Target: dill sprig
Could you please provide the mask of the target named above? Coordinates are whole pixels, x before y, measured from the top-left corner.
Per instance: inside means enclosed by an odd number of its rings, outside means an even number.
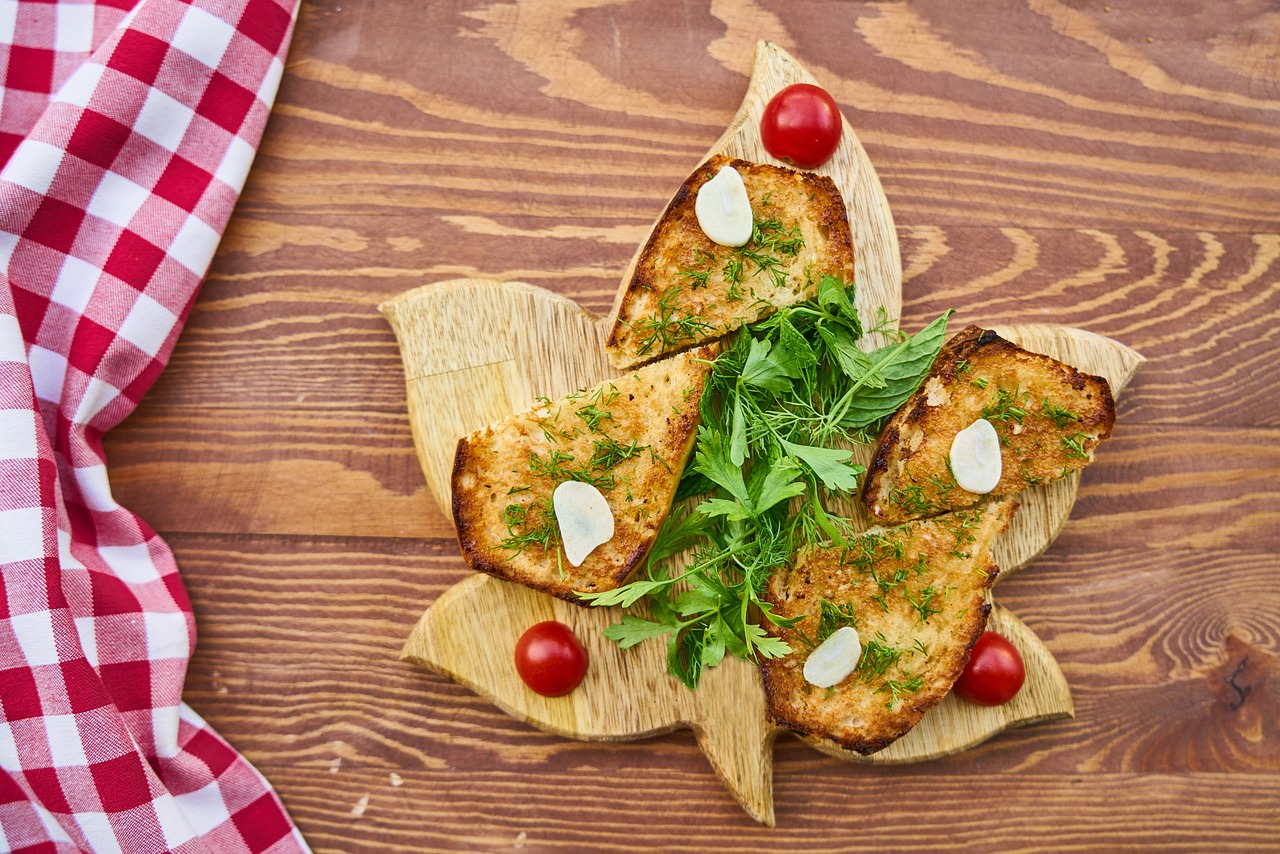
[[[794,223],[790,229],[785,228],[780,219],[773,216],[767,219],[756,218],[753,224],[753,233],[750,243],[754,243],[764,251],[789,256],[796,256],[805,245],[799,223]]]
[[[621,443],[607,436],[602,439],[593,441],[594,452],[588,466],[593,469],[607,471],[626,461],[631,459],[650,449],[648,445],[640,445],[635,441],[625,444]]]
[[[735,299],[732,295],[736,289],[736,285],[741,284],[743,280],[744,266],[743,259],[740,254],[734,254],[727,259],[722,269],[722,274],[725,280],[731,284],[729,300]],[[740,295],[737,299],[741,299]]]
[[[903,670],[904,679],[889,679],[877,689],[874,693],[890,692],[891,697],[885,704],[885,708],[891,711],[895,709],[900,700],[900,695],[906,693],[913,693],[919,690],[923,685],[923,678],[919,675],[912,675],[909,671]]]
[[[819,622],[815,635],[815,645],[820,644],[838,629],[847,626],[856,628],[858,622],[855,607],[851,602],[840,606],[822,597],[820,604],[820,611]]]
[[[1026,411],[1017,405],[1023,395],[1017,390],[1013,391],[1003,388],[998,388],[995,399],[986,407],[982,411],[982,417],[989,421],[1015,421],[1021,424],[1026,416]]]
[[[575,414],[582,420],[590,432],[603,434],[601,426],[604,421],[616,422],[612,413],[608,407],[615,401],[619,394],[612,382],[592,389],[589,393],[570,396],[574,399],[580,399],[584,394],[586,398],[586,405],[580,407],[575,410]]]
[[[979,525],[985,512],[984,508],[979,508],[969,511],[960,511],[953,513],[952,517],[956,523],[955,527],[946,528],[956,537],[956,542],[950,554],[962,560],[966,560],[972,557],[971,553],[963,550],[965,546],[976,543],[977,537],[975,530]]]
[[[565,463],[573,462],[575,458],[573,454],[564,451],[554,450],[544,459],[535,451],[530,450],[528,466],[531,473],[536,476],[546,477],[559,482],[570,479],[570,469],[565,468]]]
[[[1044,417],[1053,421],[1057,428],[1062,429],[1080,420],[1080,416],[1068,409],[1054,405],[1047,397],[1043,399],[1039,414]]]
[[[696,340],[699,335],[714,328],[712,324],[683,312],[674,302],[681,292],[678,287],[670,287],[659,297],[656,314],[632,323],[632,329],[637,332],[637,354],[643,356],[656,352],[665,352],[678,346]]]
[[[552,500],[549,498],[544,501],[529,505],[513,503],[506,506],[503,513],[503,521],[507,528],[509,536],[499,543],[500,547],[519,552],[530,546],[539,546],[544,552],[559,546],[559,533]]]
[[[933,585],[928,585],[914,594],[904,588],[904,595],[910,607],[918,613],[918,623],[927,622],[931,616],[941,613],[942,609],[939,605],[935,605],[936,589]]]
[[[913,515],[926,515],[932,510],[932,504],[926,496],[923,485],[917,484],[912,484],[899,487],[892,487],[887,498],[888,504],[897,505]]]
[[[1085,447],[1085,442],[1089,439],[1088,435],[1082,432],[1077,432],[1069,436],[1061,436],[1061,445],[1068,458],[1088,459],[1088,453]]]

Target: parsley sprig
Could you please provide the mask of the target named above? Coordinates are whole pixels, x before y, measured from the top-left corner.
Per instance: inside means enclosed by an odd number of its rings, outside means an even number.
[[[797,548],[831,542],[844,545],[852,532],[850,522],[827,511],[822,498],[850,496],[865,468],[850,461],[853,452],[840,444],[848,440],[865,441],[921,384],[945,339],[948,311],[912,338],[901,335],[887,346],[866,353],[856,346],[864,331],[853,301],[853,287],[833,277],[824,277],[815,299],[784,309],[739,332],[713,365],[700,403],[701,421],[693,462],[683,476],[677,498],[702,497],[695,509],[679,504],[665,522],[638,578],[612,591],[578,595],[592,605],[641,606],[604,631],[624,649],[650,638],[667,636],[669,673],[695,689],[705,668],[717,665],[727,654],[753,661],[790,654],[789,644],[765,630],[763,622],[790,628],[799,618],[781,618],[762,597],[772,573],[790,562]],[[683,569],[673,568],[673,559],[688,550],[693,558]],[[791,235],[775,232],[779,252]],[[829,626],[836,624],[837,611],[827,614]]]

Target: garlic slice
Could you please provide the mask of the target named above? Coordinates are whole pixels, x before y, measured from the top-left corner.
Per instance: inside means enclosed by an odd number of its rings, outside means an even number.
[[[951,468],[957,484],[962,488],[972,493],[985,494],[995,489],[1002,475],[1002,459],[999,438],[995,429],[989,421],[980,418],[955,435],[949,453]]]
[[[753,220],[750,202],[741,176],[734,167],[726,165],[711,179],[701,186],[695,200],[695,212],[700,227],[712,241],[723,246],[736,247],[746,244],[752,236]]]
[[[822,688],[832,687],[842,681],[852,673],[860,660],[862,649],[857,630],[850,626],[845,626],[836,630],[807,657],[803,669],[803,676],[809,683]]]
[[[573,566],[578,567],[595,548],[611,539],[615,530],[615,519],[604,496],[595,486],[577,481],[565,481],[557,486],[553,493],[553,505],[566,557]]]

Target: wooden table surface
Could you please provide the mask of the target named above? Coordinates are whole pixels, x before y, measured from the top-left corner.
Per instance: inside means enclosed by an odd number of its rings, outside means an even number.
[[[173,545],[196,610],[200,638],[185,697],[272,781],[316,851],[1131,849],[1280,850],[1280,9],[1270,0],[1223,2],[775,2],[310,0],[304,3],[276,108],[242,200],[169,367],[138,411],[106,442],[115,494]],[[737,110],[758,38],[776,41],[827,85],[875,162],[897,220],[905,270],[903,327],[914,329],[949,306],[962,324],[1032,321],[1075,325],[1119,339],[1150,359],[1121,399],[1115,434],[1088,471],[1067,529],[1040,560],[1001,587],[1001,599],[1046,641],[1072,684],[1077,717],[1004,734],[962,755],[918,765],[876,768],[842,763],[785,737],[776,745],[776,830],[755,825],[723,789],[687,730],[624,745],[569,741],[516,722],[465,688],[397,661],[400,645],[425,607],[469,572],[414,458],[397,344],[375,305],[423,282],[473,275],[532,282],[607,311],[623,269],[656,214]]]

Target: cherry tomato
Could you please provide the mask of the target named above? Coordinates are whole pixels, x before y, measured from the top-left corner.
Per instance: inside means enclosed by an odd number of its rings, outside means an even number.
[[[514,653],[515,667],[523,680],[533,691],[548,697],[562,696],[574,690],[584,678],[588,665],[588,656],[585,648],[569,627],[557,621],[543,621],[528,628],[517,642]]]
[[[985,631],[973,647],[968,663],[952,689],[961,697],[979,705],[992,706],[1006,703],[1016,695],[1024,683],[1025,673],[1024,663],[1017,649],[1004,637],[992,631]]]
[[[842,132],[842,118],[834,99],[824,90],[814,85],[801,83],[782,88],[767,104],[761,119],[761,137],[765,148],[772,155],[802,168],[815,168],[828,160],[837,148]]]

